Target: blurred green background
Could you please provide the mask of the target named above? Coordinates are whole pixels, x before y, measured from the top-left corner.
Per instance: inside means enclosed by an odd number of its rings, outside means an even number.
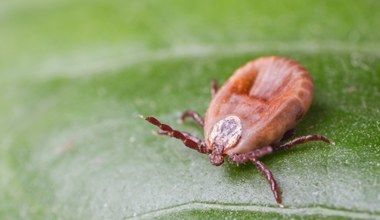
[[[325,1],[227,1],[182,1],[166,0],[146,1],[2,0],[0,7],[0,219],[128,219],[132,218],[193,219],[275,218],[312,219],[380,219],[380,1],[333,0]],[[227,163],[220,167],[213,167],[205,156],[185,148],[179,141],[152,136],[153,127],[138,118],[139,114],[155,116],[179,129],[189,131],[202,137],[202,131],[193,123],[178,125],[176,121],[181,112],[189,108],[204,113],[210,100],[209,81],[214,78],[223,83],[235,69],[252,59],[267,55],[281,55],[291,57],[306,66],[315,80],[315,96],[311,109],[297,127],[297,136],[314,133],[324,134],[336,142],[335,147],[313,142],[290,151],[267,157],[263,161],[272,171],[283,191],[284,209],[278,208],[264,178],[253,165],[235,166]]]

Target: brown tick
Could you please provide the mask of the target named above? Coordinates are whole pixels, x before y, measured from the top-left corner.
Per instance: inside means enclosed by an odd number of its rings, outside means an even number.
[[[294,127],[308,110],[311,104],[313,95],[313,81],[305,68],[297,62],[287,58],[273,56],[260,58],[250,62],[237,70],[219,90],[216,81],[212,81],[211,86],[212,99],[204,119],[197,113],[190,110],[184,112],[180,118],[182,122],[188,117],[196,121],[204,130],[205,141],[198,138],[186,132],[175,130],[168,125],[162,123],[154,117],[145,117],[147,121],[159,128],[158,134],[180,139],[188,147],[209,156],[211,164],[218,166],[223,163],[226,155],[231,163],[239,164],[251,161],[266,178],[270,185],[277,204],[282,207],[280,194],[275,180],[271,172],[259,159],[264,156],[280,151],[289,149],[296,145],[312,141],[323,141],[327,143],[331,143],[326,137],[314,134],[296,138],[286,143],[281,143],[295,134]]]

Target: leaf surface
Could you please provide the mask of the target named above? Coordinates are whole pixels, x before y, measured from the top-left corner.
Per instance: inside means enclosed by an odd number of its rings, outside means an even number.
[[[26,2],[5,0],[0,10],[0,131],[0,219],[126,219],[135,218],[182,219],[286,218],[305,219],[380,219],[380,43],[380,4],[376,1],[224,1],[83,1],[61,0],[49,2],[35,0]],[[155,128],[139,118],[138,115],[153,115],[176,128],[188,131],[202,137],[202,131],[193,123],[177,124],[177,119],[183,110],[190,109],[204,113],[210,100],[209,83],[213,78],[222,83],[239,67],[250,60],[266,55],[283,55],[299,61],[308,69],[315,82],[315,94],[312,106],[297,128],[297,136],[318,133],[331,138],[337,144],[308,143],[293,150],[266,157],[262,160],[272,171],[282,190],[284,209],[278,208],[263,176],[250,164],[237,167],[227,163],[220,167],[213,167],[206,156],[185,148],[179,141],[151,135]]]

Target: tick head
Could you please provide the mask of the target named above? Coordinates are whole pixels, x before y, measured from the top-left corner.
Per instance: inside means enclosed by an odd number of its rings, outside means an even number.
[[[213,165],[221,165],[223,162],[223,154],[224,150],[229,149],[235,147],[239,140],[242,134],[242,126],[239,117],[233,115],[222,119],[215,124],[212,128],[210,133],[208,137],[208,143],[212,148],[212,152],[210,155],[210,160]]]

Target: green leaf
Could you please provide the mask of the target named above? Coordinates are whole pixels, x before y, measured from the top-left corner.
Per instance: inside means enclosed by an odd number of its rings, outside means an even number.
[[[4,0],[0,12],[0,219],[128,219],[133,218],[184,219],[284,218],[307,219],[380,219],[380,43],[380,4],[376,1],[200,1],[87,1],[59,0],[47,2],[42,0],[24,1]],[[271,169],[282,190],[284,209],[278,208],[264,177],[250,164],[237,167],[227,163],[220,167],[211,166],[207,157],[185,148],[179,141],[151,135],[155,128],[139,118],[138,115],[152,115],[180,130],[185,130],[202,137],[202,131],[194,123],[176,124],[177,119],[183,110],[190,109],[204,113],[210,100],[209,83],[213,78],[223,82],[240,66],[252,59],[267,55],[283,55],[297,60],[309,70],[315,82],[315,94],[312,106],[297,128],[297,136],[316,133],[326,135],[337,144],[307,143],[293,150],[262,158],[263,162]]]

